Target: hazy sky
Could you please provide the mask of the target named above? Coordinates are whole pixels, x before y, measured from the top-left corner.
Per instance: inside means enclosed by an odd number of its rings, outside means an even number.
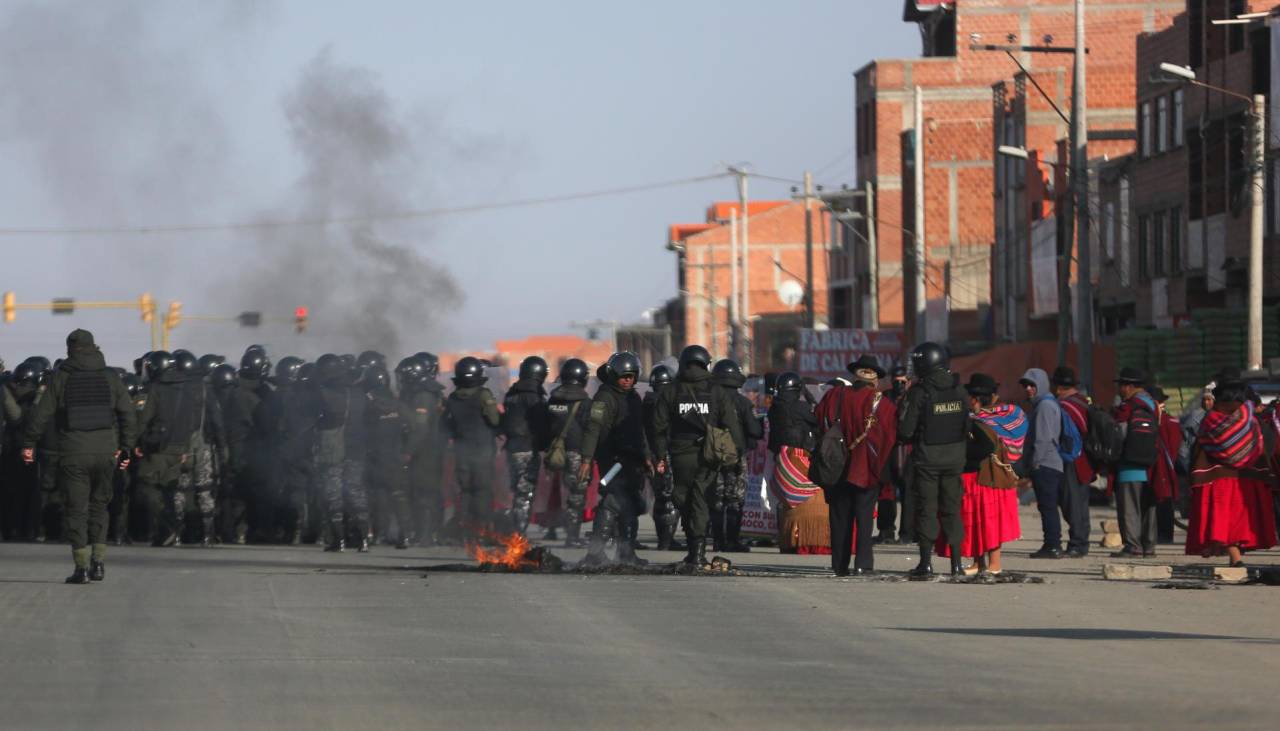
[[[917,30],[902,22],[900,0],[665,2],[316,2],[0,2],[0,149],[7,173],[0,177],[0,228],[205,223],[457,206],[575,193],[716,173],[727,163],[749,162],[757,172],[796,179],[808,168],[829,185],[853,179],[853,71],[874,57],[917,54]],[[709,202],[734,196],[734,183],[727,179],[633,195],[403,222],[378,222],[367,232],[382,242],[404,247],[451,273],[462,301],[391,288],[373,305],[333,289],[377,286],[385,258],[353,281],[288,265],[313,254],[304,242],[329,238],[340,249],[354,238],[333,230],[180,232],[139,236],[3,236],[0,289],[17,291],[20,300],[130,298],[148,290],[160,300],[180,299],[189,314],[232,314],[254,306],[311,305],[316,331],[298,339],[285,325],[247,332],[216,323],[188,323],[175,332],[176,345],[238,354],[248,341],[311,355],[326,348],[324,323],[352,318],[340,308],[389,308],[400,329],[402,350],[484,348],[497,338],[569,331],[569,321],[602,318],[630,321],[675,295],[673,256],[663,248],[667,224],[699,220]],[[58,353],[69,327],[93,327],[115,363],[147,348],[146,330],[132,313],[93,313],[69,319],[23,311],[16,325],[0,326],[0,354],[12,364],[30,352]],[[346,160],[337,140],[353,127],[373,136],[378,161]],[[755,180],[752,198],[786,196],[788,185]],[[330,154],[344,163],[328,170],[316,161]],[[307,78],[335,94],[308,94]],[[258,289],[284,287],[272,298]]]

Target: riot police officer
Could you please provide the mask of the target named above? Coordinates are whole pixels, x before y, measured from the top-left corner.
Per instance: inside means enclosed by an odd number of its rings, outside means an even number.
[[[444,510],[443,473],[444,454],[448,439],[442,421],[445,399],[443,385],[438,382],[438,359],[430,353],[421,353],[402,360],[397,366],[396,377],[407,428],[405,449],[409,459],[407,470],[407,488],[410,510],[409,532],[411,541],[431,546],[440,541]]]
[[[250,527],[256,532],[256,538],[267,540],[270,532],[264,522],[269,521],[269,496],[271,477],[270,445],[274,434],[270,419],[272,389],[268,381],[271,370],[271,363],[262,345],[251,345],[242,357],[235,387],[230,393],[228,408],[224,412],[231,464],[230,477],[231,489],[219,497],[224,542],[244,543]]]
[[[658,471],[673,470],[674,500],[684,524],[688,548],[684,563],[698,566],[705,564],[705,533],[709,520],[708,505],[711,491],[721,470],[731,465],[734,459],[724,451],[745,443],[740,418],[734,401],[724,389],[713,386],[710,353],[701,345],[689,345],[680,354],[680,365],[675,386],[660,397],[655,416],[655,435],[658,453],[671,455],[658,464]],[[728,431],[733,447],[723,444],[716,430]]]
[[[502,421],[502,431],[506,438],[505,449],[508,455],[509,472],[513,499],[510,518],[514,531],[523,534],[528,526],[532,509],[532,503],[541,465],[541,454],[544,448],[547,417],[545,383],[548,373],[547,361],[537,356],[530,356],[520,364],[517,380],[505,394]]]
[[[194,422],[178,483],[169,508],[173,514],[172,524],[176,535],[181,538],[185,531],[185,521],[189,505],[199,514],[202,528],[201,545],[207,547],[213,544],[215,537],[216,476],[219,463],[225,463],[227,452],[223,413],[211,386],[206,382],[197,358],[188,351],[176,351],[173,368],[184,378],[185,397],[184,402],[191,412]]]
[[[137,464],[133,462],[126,469],[116,471],[113,498],[109,508],[109,523],[108,536],[116,546],[131,543],[129,519]],[[135,412],[139,419],[145,409],[147,398],[147,389],[141,378],[133,373],[128,373],[121,378],[135,407]]]
[[[315,424],[319,407],[315,395],[315,390],[300,379],[304,363],[299,357],[286,356],[276,364],[274,382],[276,389],[272,402],[277,413],[272,419],[276,426],[271,452],[276,484],[279,490],[273,523],[282,527],[285,536],[294,545],[300,544],[311,525],[310,507],[316,502],[313,475],[312,449]]]
[[[674,491],[671,470],[652,474],[650,482],[654,496],[653,515],[658,538],[657,546],[658,550],[678,550],[674,537],[679,521],[679,513],[675,506],[672,496]],[[646,439],[655,458],[660,460],[669,456],[656,451],[656,435],[654,429],[656,411],[660,395],[674,385],[674,376],[668,366],[659,364],[652,369],[649,376],[649,391],[644,395],[643,404]]]
[[[606,541],[616,533],[617,560],[626,563],[643,563],[635,555],[636,516],[644,511],[643,482],[645,471],[651,468],[652,462],[644,434],[643,405],[640,397],[634,390],[641,366],[638,356],[629,352],[618,352],[609,357],[603,372],[604,379],[592,403],[582,446],[583,463],[578,470],[578,480],[584,483],[589,479],[593,460],[605,476],[617,466],[619,470],[609,483],[601,486],[592,536],[586,560],[589,564],[600,564],[606,560],[604,551]]]
[[[585,389],[591,372],[585,362],[575,357],[565,361],[560,370],[559,385],[552,391],[547,405],[548,421],[546,432],[550,443],[547,454],[549,458],[554,449],[563,449],[565,466],[557,471],[561,487],[565,494],[565,548],[582,547],[580,532],[585,509],[588,484],[579,477],[583,462],[583,440],[590,418],[591,400]]]
[[[741,428],[741,441],[736,442],[739,458],[738,464],[722,469],[710,505],[713,539],[716,549],[732,552],[747,552],[751,549],[740,540],[747,485],[746,455],[753,450],[760,439],[764,437],[762,423],[755,413],[755,404],[740,391],[747,381],[739,365],[731,359],[724,359],[716,362],[712,370],[713,381],[716,386],[723,389],[733,402]]]
[[[965,531],[960,512],[963,495],[961,476],[965,461],[969,414],[967,393],[961,385],[959,377],[950,371],[947,351],[937,343],[925,342],[913,349],[911,360],[916,382],[904,396],[898,418],[898,439],[912,445],[913,476],[910,487],[915,493],[915,531],[920,553],[920,563],[911,571],[912,577],[923,578],[932,575],[931,556],[940,526],[951,544],[951,571],[953,575],[963,575],[961,551]]]
[[[0,514],[3,518],[0,529],[6,540],[33,539],[43,535],[45,522],[43,493],[38,465],[26,465],[21,458],[21,445],[24,425],[35,411],[42,391],[40,384],[42,375],[36,363],[25,361],[8,374],[7,383],[0,387],[8,405],[3,451],[3,487],[0,491]]]
[[[453,379],[456,388],[448,397],[445,408],[445,420],[449,432],[452,436],[455,461],[455,476],[460,492],[459,510],[455,521],[460,530],[487,529],[490,523],[496,455],[495,438],[502,421],[493,394],[485,386],[487,379],[484,367],[479,359],[469,356],[460,359],[456,364]]]
[[[324,497],[327,534],[325,544],[325,551],[340,552],[345,549],[347,535],[357,537],[360,553],[368,550],[369,507],[364,471],[367,446],[366,412],[369,399],[362,386],[354,380],[358,371],[354,364],[347,365],[337,356],[327,353],[317,360],[316,377],[319,389],[315,453],[317,478],[321,484]]]
[[[407,422],[403,415],[404,405],[391,392],[390,379],[386,371],[375,363],[369,366],[364,375],[364,385],[369,398],[367,417],[369,436],[366,474],[373,510],[375,533],[383,543],[392,543],[397,549],[408,549],[410,541],[410,511],[407,493],[407,466],[409,459],[406,442]],[[393,521],[396,527],[394,542],[391,527]]]

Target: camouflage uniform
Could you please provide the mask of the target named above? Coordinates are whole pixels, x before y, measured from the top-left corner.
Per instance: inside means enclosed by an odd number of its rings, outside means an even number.
[[[541,454],[533,451],[508,452],[508,460],[513,496],[511,514],[515,531],[522,532],[527,528],[532,510],[532,503],[541,465]]]
[[[202,530],[202,537],[206,543],[211,542],[215,534],[214,523],[216,499],[215,490],[215,463],[214,450],[200,434],[192,439],[192,446],[174,487],[170,502],[171,514],[170,521],[176,534],[182,536],[185,531],[185,520],[189,506],[194,506],[200,515]]]
[[[565,468],[560,474],[560,484],[565,494],[566,523],[567,535],[574,539],[579,536],[587,501],[588,481],[579,481],[578,476],[583,460],[582,453],[568,450],[565,454]]]

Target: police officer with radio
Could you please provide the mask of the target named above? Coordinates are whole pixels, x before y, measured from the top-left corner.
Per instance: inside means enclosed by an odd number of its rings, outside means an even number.
[[[915,497],[915,531],[920,553],[920,562],[910,573],[913,578],[927,578],[933,574],[931,557],[940,524],[951,546],[951,575],[963,575],[961,551],[964,529],[960,511],[963,494],[961,475],[965,461],[969,413],[968,397],[957,376],[949,370],[949,354],[937,343],[925,342],[916,347],[910,357],[917,381],[903,398],[898,417],[898,441],[913,444],[913,478],[910,485]]]

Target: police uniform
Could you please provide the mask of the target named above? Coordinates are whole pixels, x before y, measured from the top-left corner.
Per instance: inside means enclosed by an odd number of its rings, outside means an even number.
[[[443,467],[448,438],[444,431],[442,420],[444,405],[443,386],[432,378],[423,382],[402,388],[400,396],[407,421],[407,453],[410,458],[407,473],[407,486],[411,517],[411,530],[418,541],[429,545],[439,540],[444,515]]]
[[[588,482],[578,478],[583,461],[583,439],[589,424],[592,403],[584,388],[576,384],[563,384],[552,391],[547,405],[548,415],[547,434],[551,440],[563,438],[565,454],[565,466],[559,473],[560,484],[564,492],[566,516],[566,546],[575,546],[580,538],[581,525],[585,511]]]
[[[502,419],[491,391],[482,385],[457,388],[446,400],[446,420],[452,437],[455,462],[455,476],[460,493],[459,507],[454,520],[460,529],[487,527],[491,520],[496,451],[495,438]]]
[[[634,561],[634,536],[631,532],[635,523],[635,517],[644,512],[643,481],[649,454],[643,428],[643,406],[640,396],[632,389],[624,389],[611,379],[599,388],[591,404],[589,418],[582,444],[583,457],[593,459],[603,477],[617,464],[622,468],[607,486],[602,486],[597,507],[589,556],[597,559],[603,557],[604,541],[619,531],[616,542],[619,561]]]
[[[505,447],[508,457],[510,479],[513,496],[511,515],[514,530],[521,533],[527,529],[531,514],[533,499],[540,471],[542,452],[545,448],[545,436],[547,416],[544,389],[536,378],[520,378],[507,392],[504,398],[504,412],[502,416],[502,429],[506,438]]]
[[[654,498],[652,511],[658,538],[657,550],[671,550],[680,515],[673,498],[674,484],[671,469],[663,472],[651,475],[650,480]],[[646,437],[655,458],[662,461],[670,456],[658,451],[656,445],[655,419],[660,395],[674,387],[671,383],[654,386],[644,395],[643,403]]]
[[[898,438],[913,445],[912,459],[913,475],[910,487],[915,493],[915,535],[922,552],[930,551],[937,538],[940,525],[951,543],[954,557],[960,555],[959,546],[963,543],[964,529],[960,511],[963,495],[961,477],[966,457],[966,438],[969,414],[968,397],[957,376],[943,366],[933,370],[913,385],[904,398],[898,419]]]

